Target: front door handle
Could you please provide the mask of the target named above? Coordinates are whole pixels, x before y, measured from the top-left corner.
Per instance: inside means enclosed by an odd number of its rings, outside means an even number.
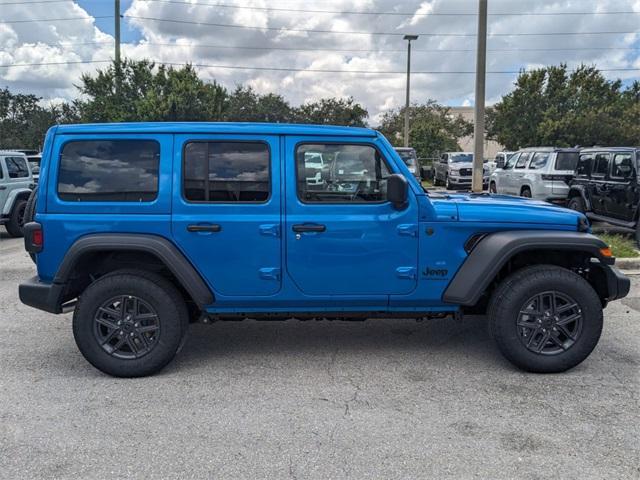
[[[187,226],[187,231],[192,232],[221,232],[221,226],[217,224],[193,224]]]
[[[312,224],[297,224],[292,226],[293,231],[297,233],[310,232],[322,232],[326,231],[326,226],[321,224]]]

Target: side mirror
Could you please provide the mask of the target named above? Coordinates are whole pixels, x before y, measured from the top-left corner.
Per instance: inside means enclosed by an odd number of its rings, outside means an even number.
[[[503,167],[504,169],[505,162],[504,158],[498,158],[496,162],[496,168],[502,169]]]
[[[408,183],[405,177],[400,174],[392,174],[387,179],[387,200],[393,204],[394,208],[399,210],[405,207],[408,197]]]

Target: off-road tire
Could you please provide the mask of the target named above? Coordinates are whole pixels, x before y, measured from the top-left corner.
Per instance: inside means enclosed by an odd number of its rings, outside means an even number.
[[[603,321],[602,304],[596,292],[586,280],[572,271],[552,265],[540,265],[524,268],[515,272],[502,281],[493,294],[489,302],[488,315],[490,331],[500,351],[509,361],[522,370],[538,373],[556,373],[565,371],[574,367],[586,359],[597,345],[602,331]],[[517,325],[519,314],[527,300],[538,293],[553,291],[570,296],[577,304],[582,315],[582,326],[580,334],[572,345],[560,353],[549,355],[534,353],[527,348],[521,339]]]
[[[116,377],[140,377],[157,373],[171,361],[182,346],[188,327],[188,312],[184,299],[178,290],[169,281],[157,274],[140,270],[122,270],[105,275],[88,286],[80,296],[73,317],[73,332],[76,344],[87,361],[103,372]],[[152,349],[141,357],[128,359],[118,358],[107,353],[99,343],[94,333],[95,317],[100,307],[109,299],[121,295],[132,295],[151,305],[157,314],[160,329],[158,338]]]
[[[24,219],[24,224],[34,221],[36,200],[37,198],[38,186],[36,186],[29,196],[25,210]]]
[[[577,211],[581,213],[585,213],[586,212],[586,208],[584,200],[579,196],[573,196],[569,201],[567,205],[568,208],[572,210]]]
[[[35,209],[37,197],[38,186],[36,186],[29,196],[25,210],[24,219],[24,224],[34,221],[35,217]],[[28,253],[33,262],[36,263],[36,255],[33,253]]]
[[[8,233],[11,237],[23,237],[23,232],[24,218],[27,201],[23,199],[17,199],[15,201],[10,214],[9,221],[5,225],[6,229]]]

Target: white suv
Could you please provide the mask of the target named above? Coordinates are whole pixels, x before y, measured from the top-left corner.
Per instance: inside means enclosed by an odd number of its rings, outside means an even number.
[[[29,163],[26,156],[22,153],[13,151],[0,151],[0,225],[4,224],[6,229],[10,236],[14,237],[18,237],[22,236],[22,229],[24,222],[24,215],[28,199],[34,186],[34,182]]]
[[[499,161],[496,169],[491,176],[489,188],[492,193],[515,195],[557,203],[562,203],[566,201],[569,190],[569,183],[573,177],[579,156],[579,150],[572,148],[535,147],[521,150],[511,155],[506,162]]]

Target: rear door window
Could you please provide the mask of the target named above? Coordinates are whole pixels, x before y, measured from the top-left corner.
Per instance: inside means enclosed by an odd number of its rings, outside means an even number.
[[[270,151],[268,145],[262,142],[214,141],[193,141],[187,143],[184,148],[183,196],[187,201],[213,203],[266,203],[270,196]]]
[[[59,199],[66,201],[87,202],[149,202],[157,199],[160,146],[158,142],[151,140],[89,140],[87,141],[70,141],[63,146],[61,153],[57,187]]]
[[[530,169],[540,169],[546,166],[547,163],[550,156],[550,152],[538,152],[534,154],[534,155],[529,166]]]

